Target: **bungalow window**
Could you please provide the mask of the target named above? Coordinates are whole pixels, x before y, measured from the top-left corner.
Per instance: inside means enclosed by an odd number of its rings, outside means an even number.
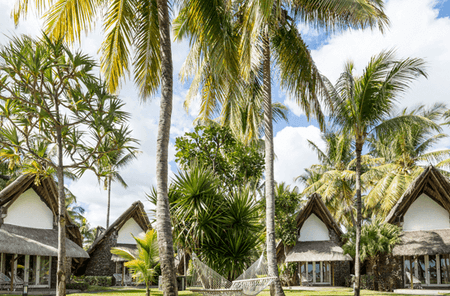
[[[38,287],[50,287],[51,257],[47,256],[26,255],[6,254],[0,254],[1,261],[0,264],[0,271],[9,277],[10,277],[11,273],[11,260],[13,257],[18,259],[14,261],[13,267],[14,271],[13,273],[17,277],[26,282],[31,286]]]
[[[408,286],[410,285],[410,278],[411,276],[410,271],[412,265],[412,274],[415,281],[419,280],[423,285],[450,285],[450,259],[449,255],[425,255],[423,256],[418,256],[415,258],[408,256],[404,257],[405,284]]]
[[[331,274],[330,276],[331,265],[330,267],[330,262],[307,262],[305,265],[301,264],[301,272],[305,277],[305,272],[304,267],[308,266],[307,267],[308,277],[308,281],[314,284],[329,284],[330,282]]]

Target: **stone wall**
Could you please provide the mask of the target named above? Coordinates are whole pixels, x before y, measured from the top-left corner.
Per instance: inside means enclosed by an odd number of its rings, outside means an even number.
[[[337,261],[333,263],[334,265],[334,277],[335,281],[334,285],[337,286],[345,286],[346,282],[346,278],[350,276],[351,272],[350,266],[350,262],[348,261]]]
[[[113,233],[106,237],[105,237],[103,241],[97,245],[94,251],[90,254],[90,258],[88,261],[85,274],[87,276],[111,276],[115,273],[116,269],[116,264],[111,259],[112,255],[110,251],[113,246],[114,248],[117,244],[117,233]]]
[[[334,272],[335,286],[345,286],[345,279],[350,276],[351,272],[350,263],[349,261],[337,261],[333,263],[334,265]],[[342,242],[339,237],[334,230],[330,228],[329,230],[330,240],[334,242],[340,246],[342,246]]]
[[[393,291],[394,289],[398,289],[402,287],[403,280],[402,277],[402,257],[395,257],[390,254],[380,255],[378,266],[379,279],[378,282],[378,291]]]

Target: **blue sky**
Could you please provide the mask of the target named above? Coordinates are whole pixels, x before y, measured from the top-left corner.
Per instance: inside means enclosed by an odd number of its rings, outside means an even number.
[[[450,102],[450,5],[449,1],[433,0],[389,0],[385,6],[385,10],[392,24],[384,35],[375,30],[345,30],[328,35],[321,34],[312,29],[305,27],[300,28],[319,70],[332,81],[336,80],[346,60],[353,59],[358,71],[364,68],[370,57],[385,49],[396,48],[398,57],[420,57],[427,60],[429,79],[418,79],[400,101],[401,106],[413,106],[420,103],[431,104],[435,102]],[[111,220],[115,219],[136,200],[143,200],[146,209],[151,207],[145,199],[145,195],[156,182],[155,173],[156,135],[159,112],[159,100],[158,96],[144,104],[139,102],[137,92],[133,84],[128,82],[123,84],[120,95],[127,104],[126,109],[133,115],[130,124],[134,136],[141,140],[141,153],[138,160],[120,173],[130,186],[125,190],[115,183],[112,188],[112,199]],[[320,131],[314,121],[308,122],[300,109],[293,104],[280,89],[276,80],[274,80],[272,97],[274,101],[282,102],[290,107],[289,123],[279,123],[274,126],[275,134],[274,142],[277,159],[275,163],[275,180],[293,184],[293,178],[302,173],[304,169],[317,162],[317,157],[306,144],[308,139],[321,144]],[[105,225],[106,203],[106,193],[92,174],[88,173],[79,180],[69,184],[69,188],[77,197],[86,210],[86,215],[92,226]],[[169,155],[171,162],[171,177],[176,171],[173,142],[175,138],[193,129],[192,122],[198,109],[194,104],[188,114],[182,107],[189,86],[175,78],[173,112]],[[32,16],[15,28],[10,15],[14,0],[0,0],[0,26],[2,33],[39,35],[42,21]],[[81,48],[84,52],[98,58],[97,52],[102,40],[102,29],[98,28],[82,39]],[[188,43],[173,43],[174,76],[176,77],[188,52]],[[450,148],[450,141],[446,139],[434,148]],[[6,36],[0,34],[0,44],[7,41]]]

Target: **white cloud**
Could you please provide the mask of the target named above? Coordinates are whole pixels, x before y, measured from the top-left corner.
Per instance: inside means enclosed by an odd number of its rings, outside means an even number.
[[[289,108],[289,110],[297,116],[300,116],[305,114],[305,113],[302,109],[294,100],[287,98],[286,98],[283,103]]]
[[[391,23],[389,29],[383,34],[376,29],[372,30],[347,30],[331,37],[326,45],[312,52],[313,57],[320,71],[334,83],[343,69],[344,63],[349,59],[353,60],[360,74],[369,61],[370,57],[384,50],[396,48],[398,58],[414,57],[426,59],[427,64],[428,80],[420,77],[400,102],[402,106],[411,106],[421,103],[430,104],[436,102],[448,102],[450,95],[450,85],[448,81],[448,69],[450,69],[450,18],[438,18],[438,10],[434,8],[436,0],[391,0],[386,3],[386,11]]]
[[[322,149],[324,149],[324,143],[320,135],[320,129],[311,125],[307,127],[291,127],[289,126],[278,132],[274,139],[274,146],[276,157],[274,168],[275,180],[278,182],[286,182],[288,185],[294,183],[293,179],[298,176],[304,173],[304,169],[318,162],[318,159],[314,151],[309,147],[307,140],[310,140],[318,145]]]

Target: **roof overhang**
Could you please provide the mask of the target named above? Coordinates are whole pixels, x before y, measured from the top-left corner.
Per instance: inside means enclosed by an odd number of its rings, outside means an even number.
[[[344,251],[339,245],[332,241],[314,241],[302,242],[298,241],[294,247],[289,251],[286,257],[286,262],[295,262],[318,261],[352,261],[351,255],[346,254],[344,256]]]
[[[134,256],[134,257],[138,257],[138,250],[137,245],[133,244],[119,244],[115,247],[121,249],[128,252]],[[115,262],[126,262],[127,260],[117,255],[113,254],[112,255],[111,260]]]
[[[394,256],[404,256],[427,255],[446,254],[450,254],[450,229],[442,229],[440,230],[416,231],[407,231],[402,233],[401,238],[401,243],[400,243],[394,247],[392,252]]]
[[[58,231],[55,229],[38,229],[6,224],[2,224],[0,228],[0,253],[7,253],[27,255],[52,256],[58,256]],[[88,253],[84,250],[81,247],[71,240],[66,238],[66,256],[74,258],[89,258]]]

